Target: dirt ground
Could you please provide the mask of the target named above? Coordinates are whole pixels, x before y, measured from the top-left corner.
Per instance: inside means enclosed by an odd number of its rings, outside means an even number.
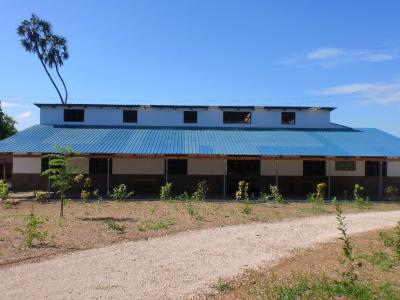
[[[202,295],[197,298],[202,299],[225,300],[242,299],[264,299],[269,292],[269,288],[274,284],[281,285],[286,285],[294,281],[294,276],[301,276],[305,278],[319,278],[326,276],[329,278],[338,278],[338,272],[346,270],[341,262],[343,258],[342,241],[337,238],[335,241],[322,244],[316,247],[307,249],[298,249],[293,252],[293,255],[282,260],[275,266],[248,272],[233,280],[224,282],[228,288],[226,291],[214,294]],[[358,263],[360,263],[360,268],[357,272],[360,278],[379,285],[383,282],[388,282],[393,283],[400,289],[400,265],[395,266],[392,270],[384,270],[378,266],[366,261],[362,258],[365,254],[370,255],[375,251],[380,251],[387,252],[382,242],[379,237],[379,232],[393,233],[393,230],[380,230],[355,235],[350,238],[354,247],[353,251]]]
[[[39,228],[48,234],[43,242],[35,242],[32,248],[24,247],[24,236],[18,229],[26,230],[26,217],[31,213],[31,201],[19,201],[17,205],[11,208],[0,207],[0,268],[14,264],[42,260],[57,255],[85,249],[98,248],[124,241],[143,240],[153,237],[189,230],[254,222],[272,222],[285,219],[301,218],[316,215],[334,213],[334,208],[330,205],[326,205],[316,208],[308,203],[292,203],[285,205],[279,205],[263,203],[253,204],[251,213],[246,214],[241,211],[244,204],[236,202],[197,202],[191,207],[186,201],[133,201],[120,203],[113,201],[104,201],[100,203],[87,203],[72,201],[65,207],[65,217],[61,220],[59,216],[59,202],[41,203],[35,203],[33,210],[44,222]],[[381,211],[399,209],[400,204],[377,204],[365,209],[360,209],[350,205],[344,205],[344,212]],[[120,233],[116,230],[110,228],[110,223],[124,226],[124,233]]]

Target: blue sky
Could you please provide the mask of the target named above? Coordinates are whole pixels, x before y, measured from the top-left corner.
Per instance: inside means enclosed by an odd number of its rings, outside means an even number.
[[[399,1],[254,1],[209,1],[203,0],[125,1],[3,1],[0,16],[0,97],[5,111],[16,118],[20,130],[39,122],[39,112],[32,102],[59,102],[57,95],[35,56],[25,52],[19,43],[16,28],[21,21],[34,13],[51,22],[55,33],[66,37],[69,43],[70,59],[66,61],[62,71],[70,91],[70,102],[107,103],[279,105],[310,105],[339,107],[332,114],[332,121],[355,127],[376,127],[400,136],[400,34]]]

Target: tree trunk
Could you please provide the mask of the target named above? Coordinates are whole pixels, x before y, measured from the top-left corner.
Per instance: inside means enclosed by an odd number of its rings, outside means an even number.
[[[68,92],[64,81],[61,75],[60,75],[57,63],[55,61],[55,64],[56,72],[63,85],[65,91],[65,95],[64,104],[67,104],[68,94]]]
[[[60,193],[61,202],[60,206],[61,204],[60,209],[60,218],[63,218],[64,200],[64,193]]]

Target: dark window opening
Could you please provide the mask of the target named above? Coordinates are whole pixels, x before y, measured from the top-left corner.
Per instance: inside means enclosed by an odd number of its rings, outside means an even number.
[[[84,110],[82,109],[64,109],[64,122],[84,122]]]
[[[307,160],[303,161],[303,175],[306,176],[326,176],[326,165],[325,161],[316,161]]]
[[[355,171],[356,169],[356,162],[354,161],[336,161],[335,164],[335,170],[338,171]]]
[[[294,112],[282,112],[281,115],[281,124],[294,125],[295,125],[296,119],[296,113]]]
[[[123,122],[126,123],[137,123],[137,111],[135,110],[124,110],[123,113]]]
[[[42,157],[41,160],[41,172],[43,172],[49,169],[49,157]]]
[[[380,162],[378,161],[366,161],[365,164],[365,176],[380,176]],[[382,176],[386,177],[387,175],[387,163],[388,162],[384,161],[382,163]]]
[[[260,173],[260,161],[258,160],[228,160],[227,163],[227,169],[228,175],[259,175]]]
[[[197,123],[197,111],[184,111],[184,123]]]
[[[175,175],[187,175],[187,160],[185,159],[170,159],[169,158],[167,168],[168,166],[168,174]]]
[[[230,124],[251,124],[251,112],[223,112],[223,123]]]
[[[106,158],[90,158],[89,161],[89,174],[107,174],[108,164],[108,159]],[[112,159],[109,159],[109,174],[112,174]]]

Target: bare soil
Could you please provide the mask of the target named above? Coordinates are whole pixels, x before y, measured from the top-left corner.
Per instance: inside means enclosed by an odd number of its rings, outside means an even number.
[[[43,260],[56,255],[82,250],[102,247],[125,241],[144,240],[154,237],[190,230],[255,222],[271,222],[301,218],[314,215],[331,214],[335,211],[332,205],[325,205],[317,208],[307,203],[291,203],[286,205],[262,204],[254,204],[250,214],[241,213],[242,204],[237,202],[199,202],[194,204],[194,214],[190,215],[188,203],[183,201],[133,201],[120,203],[113,201],[104,201],[100,203],[85,203],[77,201],[73,201],[65,207],[65,217],[61,220],[59,216],[59,202],[43,203],[35,203],[33,209],[34,213],[40,216],[44,222],[40,227],[42,231],[47,232],[47,238],[42,242],[35,241],[32,248],[24,248],[24,236],[17,229],[26,229],[26,217],[31,213],[31,201],[19,201],[17,205],[10,209],[0,206],[0,268],[13,264]],[[382,211],[400,209],[400,204],[376,204],[367,209],[359,209],[351,205],[345,205],[345,213],[370,211]],[[119,225],[125,226],[125,231],[121,234],[109,228],[105,221],[111,221]]]

